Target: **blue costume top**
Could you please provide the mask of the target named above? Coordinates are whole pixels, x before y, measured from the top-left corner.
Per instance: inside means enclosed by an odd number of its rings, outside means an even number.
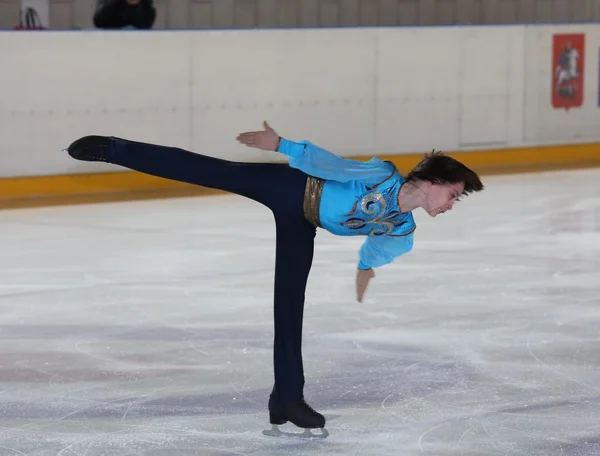
[[[411,211],[403,214],[398,207],[398,194],[405,180],[392,163],[375,158],[365,162],[343,158],[312,144],[308,141],[293,142],[282,137],[278,151],[286,155],[290,166],[300,170],[307,174],[324,180],[320,202],[319,215],[322,227],[333,234],[344,236],[363,235],[368,237],[360,248],[358,267],[362,269],[374,268],[390,263],[397,257],[410,251],[413,246],[413,233],[416,227]]]

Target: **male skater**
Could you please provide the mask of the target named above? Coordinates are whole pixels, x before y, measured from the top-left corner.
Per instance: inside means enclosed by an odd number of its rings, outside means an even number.
[[[361,303],[369,282],[374,276],[373,269],[389,263],[412,248],[415,225],[411,211],[421,207],[432,217],[451,209],[460,196],[483,190],[483,186],[477,174],[453,158],[434,152],[428,154],[406,177],[402,176],[392,163],[375,158],[365,162],[343,158],[305,141],[294,142],[281,137],[264,121],[264,130],[240,133],[236,139],[246,146],[283,153],[288,159],[288,163],[249,163],[228,161],[175,148],[104,136],[86,136],[75,141],[67,149],[69,155],[78,160],[107,162],[159,177],[222,190],[244,196],[265,205],[273,212],[276,229],[276,249],[274,287],[274,384],[268,403],[270,421],[275,427],[288,421],[303,429],[324,428],[326,419],[305,402],[303,392],[305,382],[301,348],[305,290],[312,262],[316,229],[321,228],[340,236],[362,235],[367,236],[358,253],[356,284],[357,299]]]

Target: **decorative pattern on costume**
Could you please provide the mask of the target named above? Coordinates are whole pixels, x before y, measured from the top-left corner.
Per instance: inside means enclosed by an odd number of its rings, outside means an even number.
[[[380,236],[389,234],[397,227],[404,225],[406,221],[403,214],[395,210],[386,215],[386,212],[390,204],[390,199],[393,197],[394,193],[386,199],[382,193],[377,191],[366,194],[360,201],[360,213],[356,215],[358,208],[358,201],[354,206],[351,212],[345,215],[352,217],[340,224],[348,229],[361,229],[369,225],[373,226],[368,233],[369,236]]]

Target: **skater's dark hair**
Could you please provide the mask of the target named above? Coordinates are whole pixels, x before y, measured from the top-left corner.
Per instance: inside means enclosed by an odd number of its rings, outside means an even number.
[[[423,181],[441,185],[448,184],[464,183],[464,190],[462,194],[465,195],[483,190],[484,186],[479,177],[475,172],[455,159],[440,152],[435,150],[430,153],[426,154],[424,158],[410,171],[406,177],[406,182]]]

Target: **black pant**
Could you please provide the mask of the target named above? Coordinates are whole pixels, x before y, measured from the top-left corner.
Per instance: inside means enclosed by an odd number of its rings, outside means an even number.
[[[303,397],[304,377],[301,347],[305,290],[312,263],[316,228],[305,219],[303,209],[304,192],[307,175],[285,164],[263,163],[243,163],[224,160],[198,154],[177,148],[142,143],[115,138],[108,152],[109,162],[151,175],[226,191],[247,197],[264,205],[273,211],[276,227],[276,246],[274,296],[274,370],[275,382],[271,401],[282,407]]]

